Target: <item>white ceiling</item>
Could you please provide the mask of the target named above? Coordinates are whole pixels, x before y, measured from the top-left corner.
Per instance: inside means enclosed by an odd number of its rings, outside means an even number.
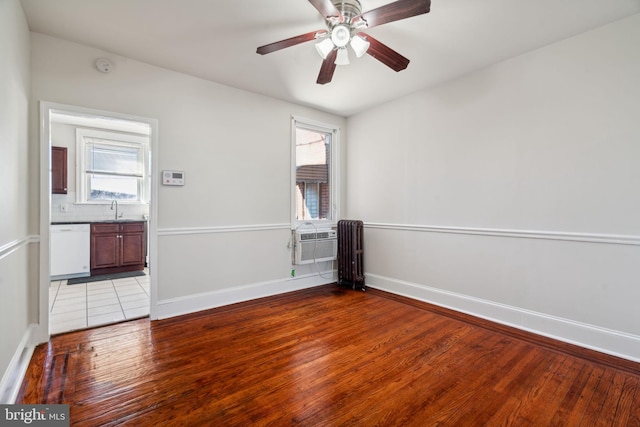
[[[358,60],[352,53],[350,66],[337,66],[332,82],[324,86],[315,84],[322,60],[315,51],[312,41],[263,56],[254,51],[259,46],[326,27],[321,17],[308,0],[21,0],[31,30],[103,49],[112,53],[231,86],[346,116],[409,93],[438,84],[503,60],[640,12],[640,0],[432,0],[430,13],[373,28],[367,33],[412,60],[406,70],[396,73],[367,54]],[[364,12],[386,4],[392,0],[360,0]]]

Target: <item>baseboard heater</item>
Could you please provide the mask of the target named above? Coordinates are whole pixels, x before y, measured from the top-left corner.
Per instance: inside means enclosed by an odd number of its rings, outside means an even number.
[[[360,220],[340,220],[337,225],[338,245],[337,255],[338,265],[338,284],[356,289],[366,290],[363,260],[363,222]]]

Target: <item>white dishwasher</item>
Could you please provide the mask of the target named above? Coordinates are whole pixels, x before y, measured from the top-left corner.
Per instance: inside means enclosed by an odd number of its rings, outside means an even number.
[[[86,276],[90,276],[90,224],[86,223],[82,224],[52,224],[50,230],[51,243],[50,241],[51,278],[55,280]]]

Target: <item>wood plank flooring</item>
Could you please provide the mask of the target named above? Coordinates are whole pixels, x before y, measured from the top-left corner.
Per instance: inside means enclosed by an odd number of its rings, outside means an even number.
[[[556,342],[468,316],[371,289],[364,293],[328,285],[154,322],[145,319],[57,336],[36,349],[20,392],[19,403],[69,403],[72,425],[87,426],[145,425],[214,426],[494,426],[640,426],[640,365]]]

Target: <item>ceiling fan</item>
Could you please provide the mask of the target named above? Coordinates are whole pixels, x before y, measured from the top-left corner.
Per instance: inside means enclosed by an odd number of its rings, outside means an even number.
[[[363,13],[359,0],[308,0],[324,18],[328,29],[318,30],[265,45],[257,48],[257,53],[263,55],[313,40],[320,40],[315,46],[323,61],[316,83],[324,85],[332,80],[336,65],[348,65],[349,61],[347,46],[351,46],[358,58],[367,53],[397,72],[407,68],[409,60],[384,44],[362,31],[373,27],[430,12],[430,0],[399,0]]]

